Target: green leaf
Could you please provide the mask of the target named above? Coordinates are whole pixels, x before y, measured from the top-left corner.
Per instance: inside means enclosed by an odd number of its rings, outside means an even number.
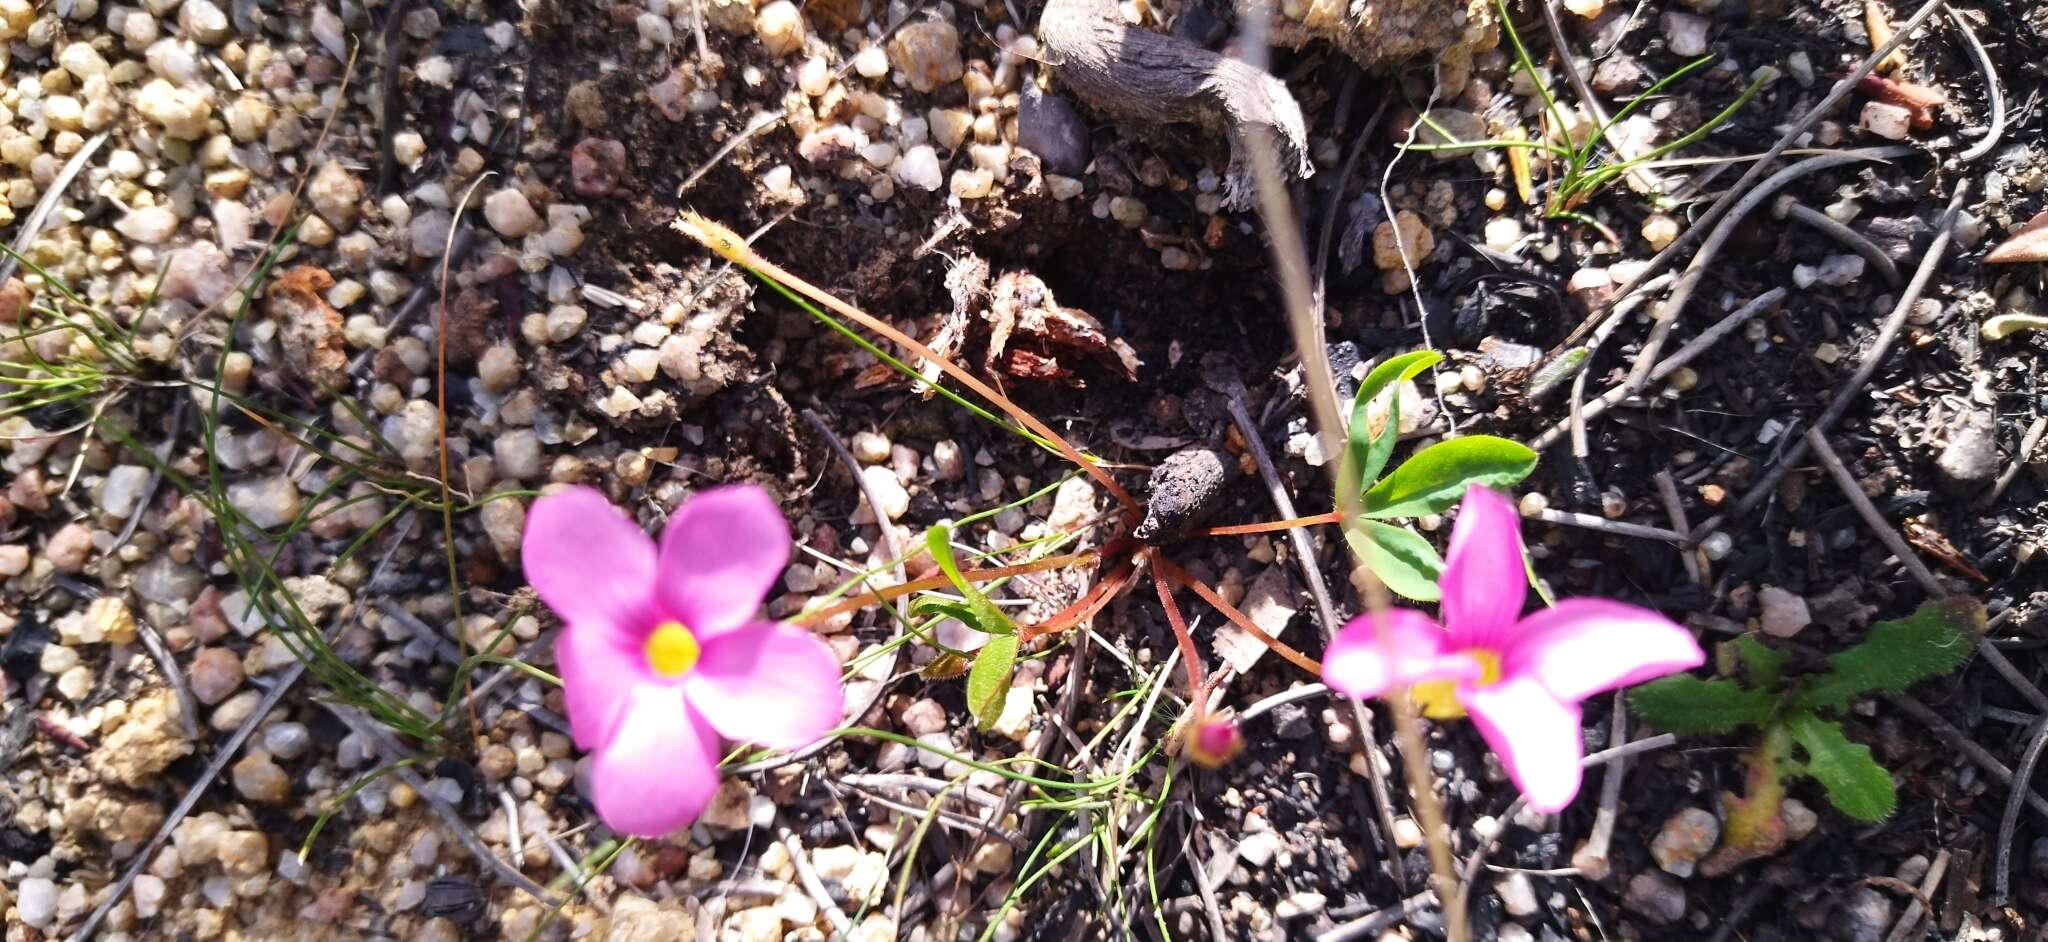
[[[1442,360],[1442,355],[1426,349],[1390,358],[1374,368],[1361,382],[1355,394],[1348,431],[1345,468],[1340,475],[1340,482],[1346,486],[1354,485],[1361,492],[1377,481],[1398,439],[1400,398],[1397,390],[1389,403],[1387,417],[1379,435],[1372,435],[1368,415],[1370,404],[1383,392],[1411,379]]]
[[[1628,705],[1647,722],[1668,732],[1684,735],[1721,734],[1745,726],[1761,727],[1769,721],[1777,705],[1777,698],[1768,692],[1744,687],[1729,679],[1704,680],[1692,675],[1680,674],[1637,686],[1627,694]]]
[[[954,558],[950,541],[952,529],[942,524],[932,527],[927,533],[926,544],[929,551],[945,574],[965,600],[965,604],[972,617],[959,619],[979,631],[994,635],[1014,633],[1014,627],[1008,617],[975,586],[965,579]]]
[[[1865,822],[1878,822],[1890,817],[1896,805],[1896,794],[1890,774],[1873,758],[1869,747],[1850,741],[1839,724],[1802,710],[1787,717],[1785,723],[1798,745],[1807,753],[1806,772],[1823,785],[1831,804],[1847,816]]]
[[[1408,528],[1370,520],[1362,520],[1346,530],[1346,537],[1354,552],[1364,565],[1373,572],[1396,594],[1415,601],[1436,601],[1441,597],[1437,582],[1443,567],[1443,561],[1428,541]]]
[[[1364,514],[1374,518],[1413,517],[1442,512],[1457,503],[1471,485],[1505,488],[1523,481],[1536,467],[1539,455],[1520,443],[1494,436],[1473,435],[1443,441],[1410,457],[1363,495]]]
[[[1019,636],[1011,633],[992,636],[977,654],[968,675],[967,696],[969,709],[979,729],[985,731],[992,727],[1004,707],[1019,647]]]
[[[1970,598],[1929,601],[1908,618],[1874,624],[1863,642],[1827,658],[1828,671],[1810,681],[1794,702],[1805,710],[1845,710],[1853,697],[1872,692],[1902,692],[1922,680],[1953,671],[1970,657],[1986,619],[1982,605]]]
[[[1743,635],[1731,642],[1741,661],[1750,686],[1761,691],[1776,691],[1781,689],[1783,670],[1789,659],[1789,654],[1766,646],[1753,635]]]

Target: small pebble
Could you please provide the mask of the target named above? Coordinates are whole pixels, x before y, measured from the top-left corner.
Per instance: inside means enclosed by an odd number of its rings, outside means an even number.
[[[201,650],[194,658],[188,673],[188,684],[195,698],[205,705],[212,706],[220,703],[239,688],[245,679],[242,659],[225,648],[209,647]]]
[[[484,202],[484,213],[489,224],[501,235],[516,238],[525,236],[540,226],[541,218],[523,192],[516,188],[508,187],[491,194]]]
[[[1674,11],[1668,11],[1662,14],[1661,23],[1671,54],[1684,57],[1698,57],[1705,54],[1708,48],[1707,38],[1710,22],[1705,17]]]
[[[1813,621],[1807,601],[1801,596],[1776,586],[1765,586],[1757,593],[1760,626],[1765,633],[1777,638],[1789,638],[1795,636]]]
[[[1720,836],[1720,822],[1712,812],[1699,808],[1684,808],[1666,820],[1661,830],[1651,843],[1650,852],[1660,868],[1666,872],[1681,878],[1691,876],[1698,862],[1713,849]]]
[[[1861,114],[1861,126],[1874,135],[1891,140],[1905,140],[1910,134],[1912,123],[1912,112],[1907,108],[1889,103],[1872,101],[1865,104]]]
[[[288,761],[296,759],[304,755],[312,744],[310,732],[304,724],[296,722],[279,722],[268,725],[263,731],[263,746],[276,758]]]
[[[237,792],[248,800],[270,804],[282,802],[290,792],[290,777],[277,765],[268,752],[255,749],[233,765],[232,776]]]
[[[1666,925],[1676,922],[1684,915],[1687,905],[1686,895],[1683,886],[1666,874],[1656,871],[1644,871],[1634,876],[1627,885],[1623,903],[1631,910],[1655,924]]]

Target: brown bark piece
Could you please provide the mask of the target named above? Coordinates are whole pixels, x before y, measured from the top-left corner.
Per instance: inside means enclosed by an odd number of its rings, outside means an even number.
[[[1283,82],[1270,74],[1182,39],[1130,26],[1122,21],[1112,0],[1051,0],[1040,21],[1039,35],[1057,77],[1084,102],[1116,119],[1151,124],[1191,123],[1228,135],[1232,153],[1225,181],[1226,205],[1237,210],[1251,207],[1255,183],[1245,150],[1262,139],[1252,131],[1261,128],[1282,144],[1282,164],[1301,178],[1312,174],[1302,111]]]

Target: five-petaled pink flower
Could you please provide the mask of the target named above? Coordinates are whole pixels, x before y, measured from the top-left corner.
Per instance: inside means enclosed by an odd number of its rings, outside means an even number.
[[[1469,714],[1533,809],[1548,813],[1568,806],[1580,787],[1583,751],[1580,702],[1587,697],[1701,665],[1705,656],[1689,632],[1651,610],[1603,599],[1569,599],[1523,618],[1527,587],[1517,511],[1503,495],[1475,485],[1463,498],[1440,579],[1442,627],[1414,610],[1388,609],[1377,626],[1369,614],[1352,620],[1333,641],[1323,663],[1324,678],[1333,689],[1363,700],[1400,686],[1431,719],[1452,719]]]
[[[554,646],[575,745],[595,752],[590,782],[600,818],[620,833],[654,838],[694,822],[719,787],[720,737],[786,750],[813,741],[841,723],[843,706],[840,666],[831,649],[804,629],[757,618],[763,601],[789,561],[792,545],[788,524],[770,495],[756,486],[731,486],[699,492],[673,514],[657,547],[642,529],[595,490],[581,486],[537,499],[529,513],[521,551],[526,577],[539,595],[566,622]]]

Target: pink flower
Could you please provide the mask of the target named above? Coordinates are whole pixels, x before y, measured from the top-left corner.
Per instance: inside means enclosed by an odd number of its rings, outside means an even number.
[[[1580,787],[1583,750],[1580,703],[1587,697],[1701,665],[1705,656],[1689,632],[1651,610],[1603,599],[1570,599],[1521,618],[1528,590],[1517,513],[1505,496],[1474,486],[1461,503],[1441,578],[1443,627],[1416,611],[1390,608],[1377,626],[1369,615],[1351,620],[1333,641],[1322,664],[1325,680],[1334,690],[1363,700],[1403,685],[1426,716],[1448,720],[1469,714],[1533,809],[1548,813],[1568,806]]]
[[[787,523],[772,498],[755,485],[701,491],[672,514],[658,548],[639,527],[595,490],[581,486],[538,499],[528,515],[521,554],[531,586],[566,623],[554,646],[575,744],[595,754],[590,781],[600,817],[617,832],[646,837],[662,836],[694,821],[720,786],[721,737],[789,750],[814,740],[841,723],[843,706],[839,659],[807,630],[757,618],[762,603],[789,560],[792,544]]]
[[[1190,760],[1205,768],[1216,769],[1230,762],[1244,749],[1245,743],[1240,724],[1233,712],[1227,711],[1202,715],[1192,723],[1185,736],[1184,753]]]

